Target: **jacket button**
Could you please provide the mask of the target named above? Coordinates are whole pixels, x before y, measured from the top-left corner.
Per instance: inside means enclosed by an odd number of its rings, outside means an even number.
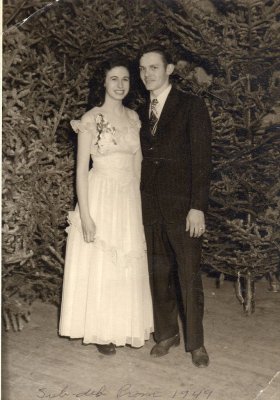
[[[155,165],[159,165],[159,161],[153,161],[154,166]]]
[[[155,148],[153,147],[148,148],[149,151],[151,151]]]

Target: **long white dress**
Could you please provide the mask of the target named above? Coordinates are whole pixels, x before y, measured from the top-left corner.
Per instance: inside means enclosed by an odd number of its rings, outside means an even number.
[[[87,134],[92,136],[91,151],[93,166],[88,175],[88,194],[90,213],[96,227],[96,237],[93,243],[85,242],[82,233],[81,223],[78,205],[69,215],[68,238],[66,252],[59,334],[73,338],[83,338],[84,343],[108,344],[112,342],[117,346],[129,344],[135,347],[143,346],[145,340],[148,340],[153,328],[152,306],[148,274],[147,257],[142,219],[139,183],[139,175],[136,170],[135,157],[140,148],[139,132],[140,124],[138,116],[133,110],[124,108],[125,118],[109,122],[106,114],[96,107],[86,113],[81,120],[70,121],[73,128],[78,134]]]

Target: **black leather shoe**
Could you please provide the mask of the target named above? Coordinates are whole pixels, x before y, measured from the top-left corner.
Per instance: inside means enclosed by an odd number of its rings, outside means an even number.
[[[206,367],[209,365],[209,357],[206,350],[204,346],[201,347],[197,349],[192,351],[191,350],[192,360],[193,364],[197,367],[201,368]]]
[[[96,346],[99,352],[105,355],[112,355],[116,354],[116,349],[114,344],[112,343],[103,345],[99,344],[96,344]]]
[[[169,352],[170,347],[174,346],[178,346],[180,343],[180,338],[179,334],[177,334],[172,337],[168,339],[160,341],[160,342],[155,345],[152,349],[150,353],[151,356],[156,357],[161,357],[165,355]]]

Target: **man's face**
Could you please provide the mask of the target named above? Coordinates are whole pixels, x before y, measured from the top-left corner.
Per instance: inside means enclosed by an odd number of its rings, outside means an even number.
[[[147,90],[151,91],[156,95],[160,94],[169,84],[169,77],[172,72],[174,68],[173,64],[165,64],[161,54],[154,52],[150,52],[143,55],[140,60],[140,76]]]

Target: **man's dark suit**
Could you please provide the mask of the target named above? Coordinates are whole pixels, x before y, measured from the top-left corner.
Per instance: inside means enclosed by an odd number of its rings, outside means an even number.
[[[207,109],[203,100],[196,96],[184,93],[172,88],[167,98],[158,123],[156,134],[152,137],[149,125],[149,102],[138,111],[142,124],[140,135],[143,157],[141,179],[141,187],[143,218],[147,242],[152,294],[153,294],[155,326],[155,341],[160,342],[178,333],[176,292],[174,282],[174,272],[177,268],[185,314],[184,330],[186,335],[186,351],[192,351],[203,345],[203,291],[200,273],[201,238],[191,238],[189,232],[186,232],[186,217],[190,209],[205,211],[207,207],[211,167],[211,125]]]

